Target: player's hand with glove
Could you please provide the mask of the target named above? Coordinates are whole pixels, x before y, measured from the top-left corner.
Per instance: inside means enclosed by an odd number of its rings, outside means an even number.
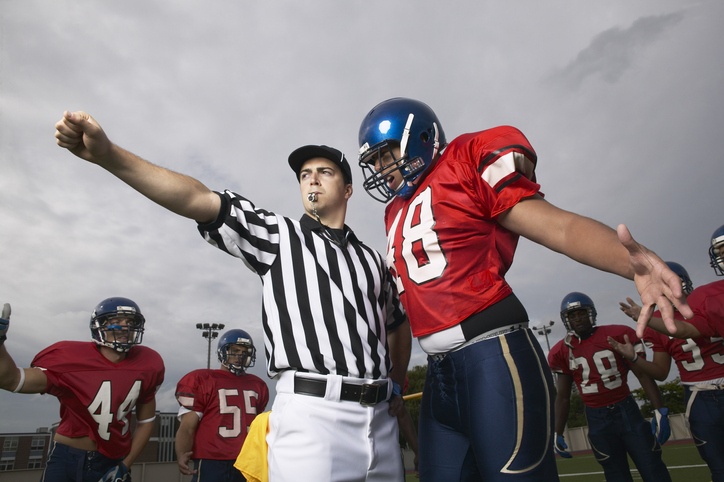
[[[554,448],[556,453],[562,457],[567,458],[572,458],[573,456],[567,451],[568,447],[566,443],[563,435],[555,434],[555,441]]]
[[[652,433],[654,434],[658,442],[662,445],[667,442],[671,434],[671,430],[668,415],[668,408],[654,409],[654,416],[651,422]]]
[[[118,465],[110,469],[98,482],[131,482],[131,474],[123,463],[124,462],[119,462]]]
[[[0,345],[2,345],[6,339],[6,334],[8,330],[9,326],[9,322],[11,311],[10,304],[6,303],[3,306],[2,313],[0,317]]]

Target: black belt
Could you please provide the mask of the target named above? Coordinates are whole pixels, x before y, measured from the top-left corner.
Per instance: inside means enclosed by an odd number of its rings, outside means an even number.
[[[381,381],[373,383],[367,383],[359,385],[342,382],[340,396],[340,400],[357,402],[364,406],[375,405],[387,399],[388,385],[388,381]],[[318,397],[325,397],[327,380],[295,377],[294,382],[294,393]]]
[[[475,314],[471,315],[460,323],[461,329],[466,341],[469,341],[484,333],[490,332],[503,327],[517,324],[524,325],[528,323],[529,319],[526,311],[519,299],[512,293],[511,294],[494,304]]]

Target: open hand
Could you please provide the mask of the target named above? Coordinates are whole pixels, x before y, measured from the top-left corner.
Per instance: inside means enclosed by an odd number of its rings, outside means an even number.
[[[671,333],[676,333],[677,329],[674,320],[674,306],[686,318],[693,318],[693,313],[687,303],[682,288],[680,278],[653,252],[636,242],[625,225],[621,224],[617,230],[619,240],[629,252],[631,266],[634,272],[634,281],[641,297],[643,305],[638,318],[636,331],[640,339],[657,305],[666,327]]]

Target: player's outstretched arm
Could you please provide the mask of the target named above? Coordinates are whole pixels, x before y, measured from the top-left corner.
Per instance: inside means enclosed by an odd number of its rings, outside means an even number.
[[[682,320],[674,319],[676,330],[674,333],[670,332],[662,319],[656,316],[652,316],[647,326],[665,335],[683,339],[692,338],[697,338],[702,336],[698,329],[692,324]],[[627,303],[621,302],[619,303],[621,311],[637,322],[641,311],[641,307],[630,298],[626,298]]]
[[[634,280],[644,305],[636,332],[640,338],[653,310],[653,305],[658,303],[661,307],[664,300],[670,300],[662,310],[663,319],[672,332],[676,331],[671,303],[687,318],[693,316],[682,292],[680,280],[656,254],[636,242],[623,224],[619,226],[618,232],[595,220],[562,210],[544,200],[539,194],[521,201],[498,217],[498,221],[507,229],[589,266]]]
[[[65,148],[78,157],[102,167],[154,202],[177,214],[204,223],[213,221],[217,217],[220,206],[219,197],[195,179],[152,164],[112,143],[98,123],[87,113],[80,111],[71,113],[66,111],[60,121],[56,123],[56,141],[59,146]]]
[[[5,342],[10,323],[11,306],[6,303],[3,307],[0,317],[0,389],[18,393],[40,393],[44,392],[47,386],[47,377],[41,370],[34,368],[18,368],[5,346]]]
[[[635,353],[634,347],[630,341],[628,335],[624,334],[625,343],[621,343],[611,337],[607,337],[610,346],[630,363],[651,377],[657,380],[665,380],[670,370],[671,358],[668,353],[660,352],[654,352],[652,363]]]

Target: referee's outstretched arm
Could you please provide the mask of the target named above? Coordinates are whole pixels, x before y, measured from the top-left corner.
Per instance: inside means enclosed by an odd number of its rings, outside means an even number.
[[[152,164],[112,143],[98,123],[88,114],[82,111],[72,113],[65,111],[62,120],[57,122],[55,136],[59,146],[67,149],[76,156],[102,167],[154,202],[179,215],[193,219],[200,223],[208,223],[216,219],[220,208],[220,199],[217,195],[196,179]]]

